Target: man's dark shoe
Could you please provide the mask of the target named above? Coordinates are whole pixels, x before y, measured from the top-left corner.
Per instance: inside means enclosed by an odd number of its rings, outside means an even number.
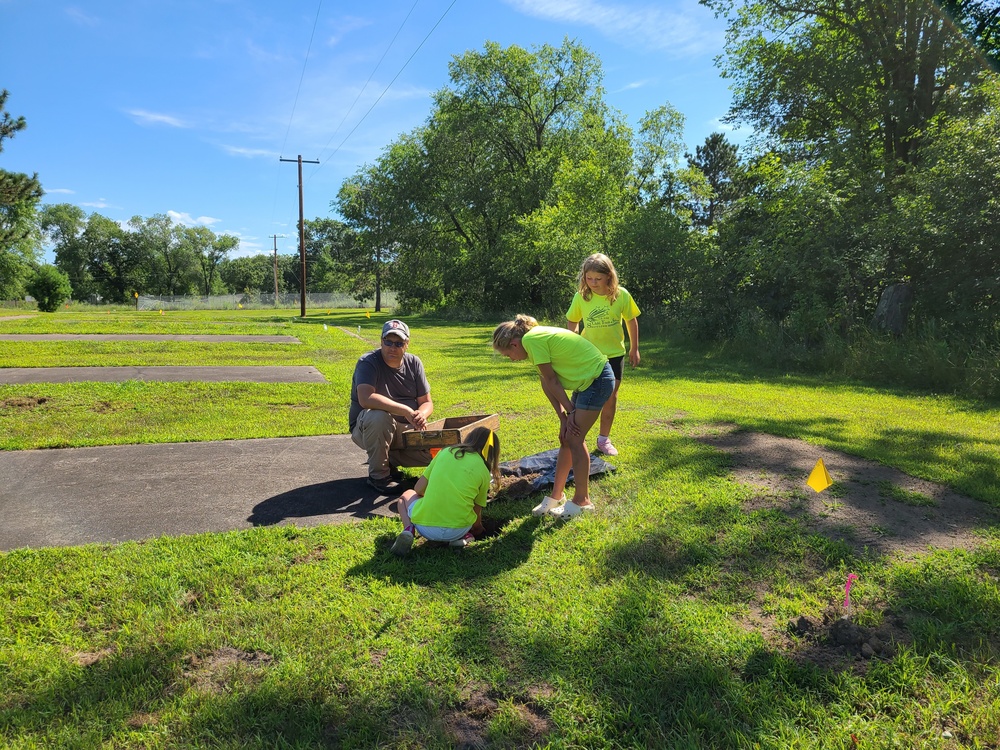
[[[389,494],[398,489],[399,483],[395,481],[390,477],[382,478],[375,478],[368,476],[367,485],[382,494]]]
[[[394,481],[398,483],[403,481],[407,476],[397,467],[391,465],[390,470],[389,478]]]

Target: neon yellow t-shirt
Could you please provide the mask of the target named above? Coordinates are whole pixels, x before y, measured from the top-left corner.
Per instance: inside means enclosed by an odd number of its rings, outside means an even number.
[[[622,321],[632,320],[640,314],[640,310],[627,290],[619,286],[619,293],[614,302],[610,304],[606,296],[591,294],[590,300],[585,300],[580,292],[576,292],[566,316],[568,321],[576,323],[584,322],[582,336],[593,343],[603,353],[610,358],[626,355],[625,339]]]
[[[530,362],[536,366],[547,363],[551,365],[563,387],[570,391],[582,391],[589,387],[604,368],[608,358],[591,343],[580,336],[564,328],[544,326],[535,326],[527,331],[520,341]]]
[[[458,529],[472,526],[476,520],[474,505],[486,506],[490,479],[490,473],[481,455],[474,452],[466,452],[460,457],[455,456],[455,448],[447,448],[440,451],[426,468],[423,475],[428,483],[423,496],[414,506],[411,519],[414,524]]]

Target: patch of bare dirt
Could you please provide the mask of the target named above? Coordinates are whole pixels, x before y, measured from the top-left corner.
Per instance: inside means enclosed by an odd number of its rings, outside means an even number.
[[[535,492],[531,484],[540,476],[536,473],[522,476],[501,476],[500,483],[493,498],[494,501],[499,500],[511,500],[522,499],[529,496]]]
[[[783,627],[772,618],[755,611],[746,623],[748,627],[762,634],[773,652],[779,652],[796,663],[813,665],[829,671],[865,674],[873,661],[891,659],[900,647],[913,642],[901,619],[889,612],[882,612],[882,624],[876,627],[867,627],[856,624],[836,608],[830,608],[819,618],[801,616],[788,622]],[[744,669],[744,677],[750,679],[767,669],[768,654],[759,654],[750,659]]]
[[[114,412],[116,408],[111,402],[102,400],[95,403],[91,408],[91,410],[99,414]]]
[[[226,646],[218,649],[205,656],[190,653],[184,661],[183,677],[196,688],[206,692],[214,693],[224,691],[237,672],[245,670],[257,671],[274,663],[274,657],[262,651],[249,652]]]
[[[33,409],[47,402],[50,399],[43,397],[16,397],[0,401],[0,408]]]
[[[292,561],[296,564],[303,564],[313,562],[317,562],[325,560],[325,555],[326,549],[325,545],[318,545],[318,546],[301,555],[295,557]]]
[[[474,686],[461,704],[443,716],[445,730],[452,747],[468,750],[478,750],[491,747],[488,736],[488,728],[490,720],[500,709],[498,697],[484,686]],[[532,747],[552,729],[551,723],[542,710],[531,702],[525,703],[515,699],[512,703],[521,730],[518,747]]]
[[[77,652],[72,655],[73,661],[79,665],[85,667],[91,666],[110,656],[115,652],[113,648],[106,648],[91,652]]]
[[[896,469],[799,440],[740,430],[732,425],[715,425],[700,430],[691,437],[726,452],[731,458],[734,478],[758,491],[744,506],[749,510],[776,508],[803,519],[810,528],[831,538],[845,542],[858,552],[911,557],[932,549],[973,548],[982,541],[980,532],[1000,523],[1000,511],[939,484],[915,478]],[[835,485],[818,494],[805,483],[818,460],[822,459]]]

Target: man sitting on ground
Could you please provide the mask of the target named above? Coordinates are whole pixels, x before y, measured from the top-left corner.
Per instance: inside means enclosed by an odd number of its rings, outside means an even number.
[[[368,484],[382,494],[396,490],[402,475],[397,466],[427,466],[432,458],[428,450],[403,448],[398,434],[409,428],[424,430],[433,409],[429,386],[421,360],[407,351],[410,338],[409,328],[403,321],[393,319],[385,323],[382,330],[381,347],[359,358],[353,375],[349,421],[352,440],[366,450],[368,458]]]

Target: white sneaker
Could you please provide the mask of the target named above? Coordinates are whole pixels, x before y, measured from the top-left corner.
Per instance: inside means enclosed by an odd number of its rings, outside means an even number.
[[[546,513],[555,508],[565,501],[565,494],[559,499],[554,498],[550,496],[545,496],[541,503],[532,509],[532,515],[537,517],[545,515]]]
[[[585,505],[579,505],[570,500],[561,505],[548,511],[549,515],[556,518],[566,519],[594,512],[595,509],[593,504]]]
[[[613,456],[618,455],[618,451],[608,438],[603,440],[599,438],[597,442],[597,450],[604,455]]]

